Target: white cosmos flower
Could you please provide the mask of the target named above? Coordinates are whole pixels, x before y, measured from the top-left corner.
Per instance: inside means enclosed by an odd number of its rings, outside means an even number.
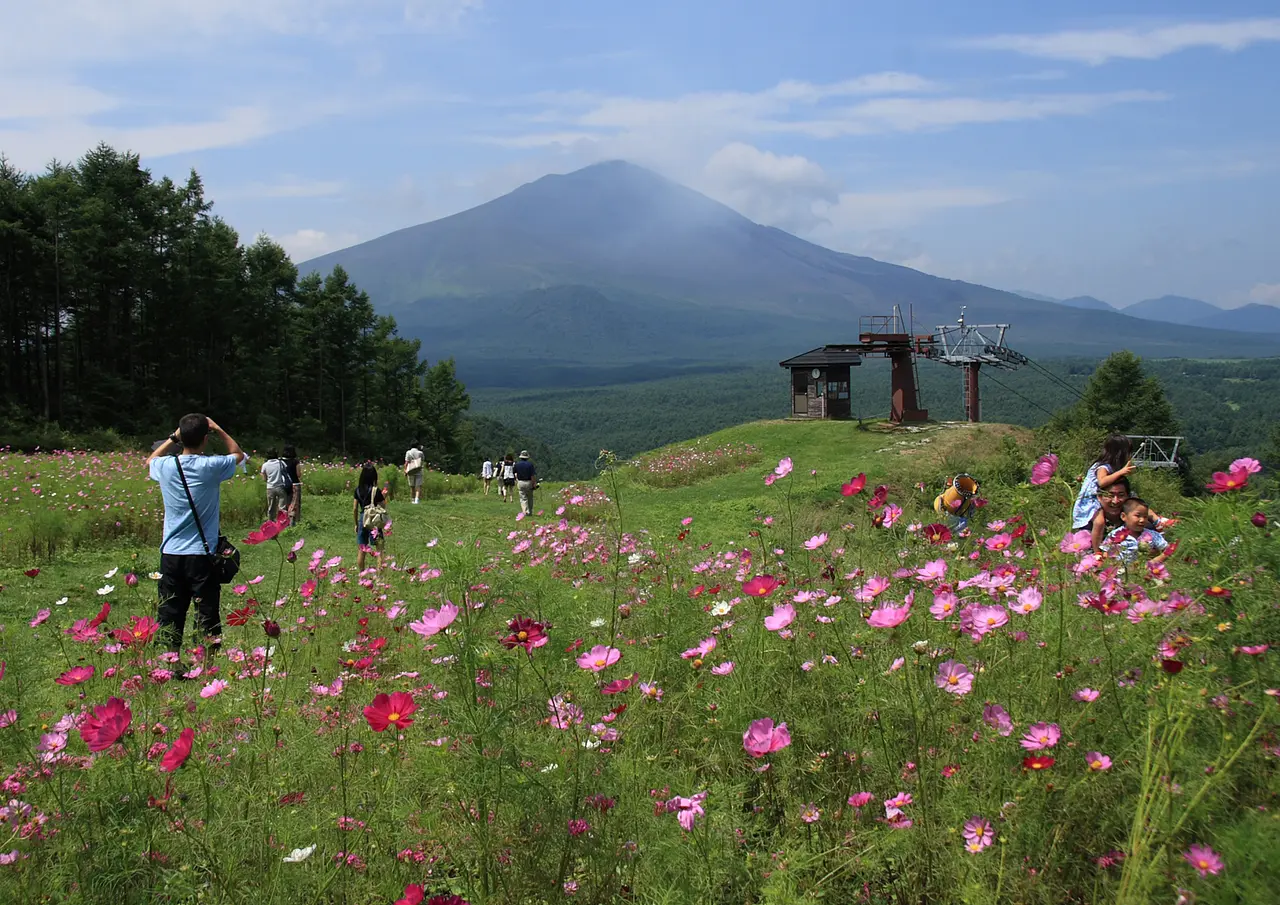
[[[732,609],[728,602],[717,602],[711,609],[711,614],[715,616],[723,616],[729,614]]]
[[[113,578],[118,572],[118,567],[115,567],[105,574],[103,578],[109,579]]]
[[[96,593],[100,596],[105,596],[111,594],[114,590],[114,586],[108,584],[98,589]]]
[[[149,573],[148,577],[152,580],[158,580],[162,577],[160,572],[157,571]]]
[[[606,624],[606,620],[602,618],[597,618],[590,621],[590,626],[594,628],[598,628],[602,627]]]
[[[56,606],[61,606],[65,605],[68,601],[68,597],[65,596],[54,602]]]
[[[314,844],[304,848],[297,848],[292,851],[281,860],[285,863],[298,863],[304,861],[313,854],[317,846]]]

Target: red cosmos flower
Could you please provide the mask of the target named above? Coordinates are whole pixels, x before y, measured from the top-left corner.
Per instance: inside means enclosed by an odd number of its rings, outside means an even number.
[[[99,612],[89,623],[89,628],[96,628],[104,623],[110,614],[111,606],[109,602],[104,602]]]
[[[258,530],[250,532],[244,542],[249,545],[256,545],[273,539],[279,535],[282,529],[288,526],[288,515],[282,511],[280,514],[284,516],[283,523],[279,520],[263,522]]]
[[[100,752],[112,746],[123,736],[131,724],[132,714],[126,702],[120,698],[111,697],[106,704],[95,707],[92,714],[82,721],[79,732],[89,749],[94,752]]]
[[[281,633],[281,628],[278,623],[267,618],[263,623],[263,629],[265,634],[270,638],[274,639],[279,637]]]
[[[409,718],[418,708],[411,694],[403,692],[395,692],[390,695],[383,693],[376,695],[371,704],[365,707],[363,712],[370,727],[376,732],[382,732],[392,725],[399,729],[404,729],[415,721]]]
[[[1214,493],[1223,493],[1238,490],[1248,485],[1249,472],[1243,469],[1237,469],[1228,473],[1220,472],[1213,473],[1211,483],[1205,485],[1206,489]]]
[[[91,665],[71,667],[54,680],[56,684],[67,686],[78,685],[92,677],[95,673],[95,667]]]
[[[1206,595],[1212,597],[1226,599],[1232,598],[1232,590],[1218,585],[1214,585],[1205,590]]]
[[[184,729],[163,756],[159,769],[163,772],[173,773],[187,760],[191,753],[193,745],[194,730],[188,727]]]
[[[424,897],[424,890],[422,886],[417,884],[410,884],[405,887],[402,897],[395,901],[393,905],[420,905]]]
[[[939,523],[935,523],[925,526],[922,530],[922,535],[929,541],[934,544],[943,544],[951,541],[953,536],[951,530],[945,525]]]
[[[235,610],[228,614],[226,621],[229,626],[238,627],[247,625],[252,618],[257,612],[257,607],[253,605],[249,605],[239,609]]]
[[[874,511],[882,507],[887,499],[888,491],[887,485],[878,485],[875,489],[867,504],[870,511]]]
[[[841,494],[847,497],[859,494],[865,487],[867,480],[865,473],[860,473],[848,483],[841,485]]]
[[[627,690],[639,679],[638,672],[627,678],[616,680],[607,684],[601,688],[601,693],[607,695],[617,694]]]
[[[1183,670],[1184,664],[1180,661],[1173,659],[1162,659],[1161,664],[1161,668],[1167,673],[1171,675],[1175,675]]]
[[[1024,758],[1023,763],[1024,768],[1035,771],[1047,769],[1053,766],[1055,762],[1055,758],[1047,755],[1035,755]]]
[[[30,578],[34,578],[38,576],[41,570],[38,568],[33,568],[24,571],[24,575]]]
[[[131,618],[130,624],[125,630],[129,636],[126,643],[135,644],[146,644],[159,632],[159,623],[150,616],[136,617]]]
[[[781,583],[778,579],[771,575],[763,574],[754,577],[743,583],[742,588],[743,593],[749,596],[760,597],[766,596],[778,588]]]
[[[510,634],[500,642],[509,649],[513,649],[518,646],[525,648],[526,652],[531,653],[534,648],[544,646],[547,642],[547,638],[544,625],[529,618],[518,615],[507,624]]]
[[[692,589],[689,594],[690,598],[696,598],[702,595],[706,590],[705,585],[699,584]]]

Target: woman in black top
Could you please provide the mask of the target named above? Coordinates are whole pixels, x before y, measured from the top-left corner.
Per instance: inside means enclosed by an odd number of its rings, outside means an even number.
[[[283,450],[282,460],[286,467],[286,473],[292,486],[291,497],[288,506],[288,510],[290,518],[290,523],[296,525],[300,517],[302,484],[300,478],[300,464],[295,447],[291,445],[286,445]]]
[[[380,533],[374,538],[374,532],[363,526],[363,513],[370,504],[382,504],[386,501],[383,491],[377,487],[378,475],[376,467],[371,464],[365,464],[362,469],[358,485],[354,493],[353,510],[358,548],[357,567],[360,572],[364,571],[367,550],[374,546],[381,547],[382,538]],[[379,568],[381,564],[381,556],[379,552]]]

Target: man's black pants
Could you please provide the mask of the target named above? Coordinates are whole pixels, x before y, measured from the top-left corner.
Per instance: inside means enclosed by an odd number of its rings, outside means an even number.
[[[207,555],[188,555],[162,554],[160,571],[158,621],[164,642],[174,651],[181,649],[189,607],[194,601],[196,609],[196,621],[201,637],[221,638],[220,609],[220,586],[213,572],[214,558]]]

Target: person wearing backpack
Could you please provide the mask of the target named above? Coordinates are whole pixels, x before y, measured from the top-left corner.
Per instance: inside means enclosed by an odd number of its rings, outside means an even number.
[[[288,508],[292,492],[292,487],[287,474],[287,465],[278,455],[275,449],[268,451],[268,458],[259,469],[266,481],[267,511],[267,521],[274,521],[281,510]]]
[[[386,522],[385,496],[382,490],[377,487],[378,475],[376,467],[371,464],[365,464],[362,468],[358,484],[354,492],[353,511],[358,547],[357,568],[360,573],[365,569],[367,551],[371,548],[376,548],[379,569],[381,564],[382,529]]]
[[[406,451],[404,465],[404,472],[408,480],[409,486],[412,492],[412,505],[418,505],[420,498],[423,483],[425,459],[419,440],[414,440],[411,447]]]

